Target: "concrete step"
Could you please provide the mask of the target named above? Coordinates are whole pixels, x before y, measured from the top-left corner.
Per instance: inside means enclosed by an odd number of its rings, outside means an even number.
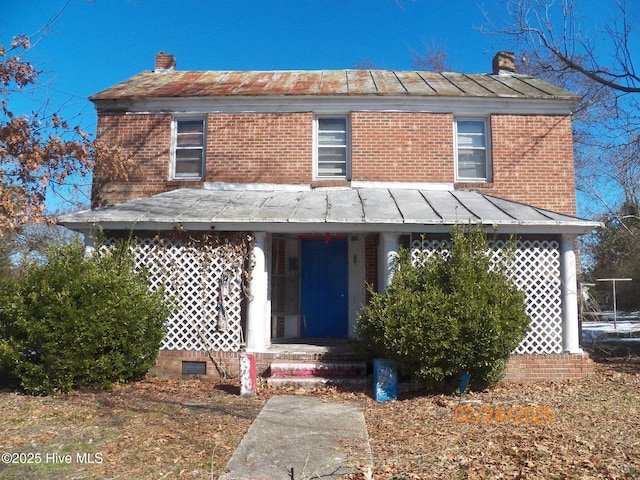
[[[293,385],[303,387],[312,387],[320,385],[335,384],[362,384],[366,383],[366,362],[360,361],[275,361],[271,363],[271,373],[266,382],[270,385],[276,386]]]

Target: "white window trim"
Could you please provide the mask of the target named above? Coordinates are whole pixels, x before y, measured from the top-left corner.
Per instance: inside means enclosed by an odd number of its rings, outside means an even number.
[[[205,177],[206,157],[207,129],[207,121],[206,116],[190,115],[192,116],[174,116],[171,123],[170,168],[169,176],[171,180],[182,181],[203,181]],[[192,176],[176,176],[176,162],[177,140],[177,125],[179,121],[203,121],[203,134],[202,157],[201,174]]]
[[[456,182],[487,183],[492,181],[492,164],[491,160],[492,156],[491,149],[491,133],[489,128],[490,124],[488,117],[454,116],[453,135],[454,157],[454,173]],[[485,141],[485,151],[486,173],[486,177],[479,178],[473,177],[463,177],[459,176],[458,161],[458,121],[481,121],[484,123]]]
[[[313,179],[316,181],[320,181],[351,180],[351,122],[349,113],[340,113],[315,115],[313,123]],[[346,118],[346,167],[345,176],[337,176],[333,177],[319,176],[318,171],[318,165],[319,158],[318,154],[319,150],[319,143],[318,139],[319,133],[319,126],[318,118]]]

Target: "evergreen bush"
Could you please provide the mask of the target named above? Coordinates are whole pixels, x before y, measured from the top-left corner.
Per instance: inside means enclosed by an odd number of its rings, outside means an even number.
[[[449,255],[435,255],[428,257],[424,253],[413,263],[409,249],[400,249],[391,285],[382,293],[371,292],[372,298],[359,317],[356,331],[360,338],[364,353],[368,358],[379,357],[396,360],[401,374],[410,377],[422,386],[453,388],[464,372],[471,372],[471,386],[480,389],[493,385],[503,376],[506,360],[524,337],[530,320],[526,312],[524,294],[516,288],[507,275],[509,255],[504,255],[502,261],[493,263],[487,254],[489,246],[486,235],[481,227],[457,226],[453,231]]]
[[[164,324],[170,313],[170,308],[163,291],[152,292],[149,288],[144,272],[135,272],[133,257],[127,243],[122,243],[103,254],[85,255],[83,246],[77,242],[52,248],[44,262],[33,262],[28,265],[24,277],[3,282],[0,288],[0,365],[18,378],[22,388],[30,394],[46,394],[69,391],[77,386],[88,385],[105,388],[116,382],[122,382],[141,377],[155,362],[164,333]]]

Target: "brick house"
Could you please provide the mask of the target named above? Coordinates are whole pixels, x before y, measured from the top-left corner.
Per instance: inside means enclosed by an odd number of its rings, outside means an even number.
[[[359,308],[367,302],[366,283],[382,290],[389,283],[393,258],[400,246],[436,250],[446,243],[453,224],[475,222],[519,238],[514,279],[526,293],[532,328],[509,362],[508,379],[569,378],[587,374],[593,366],[579,346],[576,268],[576,239],[599,225],[576,217],[571,113],[579,98],[546,82],[514,72],[513,54],[502,52],[495,56],[492,74],[431,73],[372,70],[239,72],[177,70],[174,56],[158,53],[154,71],[146,71],[90,97],[98,112],[98,139],[124,147],[134,163],[127,182],[106,177],[100,164],[95,167],[91,210],[62,215],[59,222],[92,238],[99,227],[110,239],[134,231],[140,246],[139,263],[151,269],[157,285],[163,283],[179,298],[180,309],[170,320],[155,372],[162,375],[193,371],[214,373],[210,359],[233,371],[239,352],[254,352],[262,369],[267,367],[277,345],[289,340],[304,349],[319,338],[344,339],[351,337]]]

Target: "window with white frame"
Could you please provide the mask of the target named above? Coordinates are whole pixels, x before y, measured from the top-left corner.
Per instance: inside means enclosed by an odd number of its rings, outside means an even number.
[[[172,178],[176,179],[195,180],[200,180],[204,177],[205,139],[205,122],[204,118],[175,118],[173,122],[173,137],[172,141],[173,145],[172,158]]]
[[[334,116],[316,116],[316,154],[315,177],[318,179],[348,179],[350,174],[349,129],[349,120],[347,115],[338,115]]]
[[[486,118],[456,118],[454,123],[455,137],[455,156],[456,180],[467,181],[480,181],[485,182],[490,181],[491,173],[490,156],[490,152],[488,140],[488,123]]]

